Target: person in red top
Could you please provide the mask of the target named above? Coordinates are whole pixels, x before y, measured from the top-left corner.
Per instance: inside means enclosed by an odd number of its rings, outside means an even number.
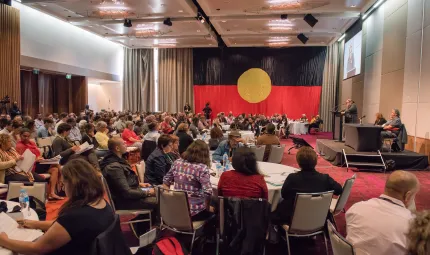
[[[161,128],[163,133],[166,134],[172,134],[174,131],[170,124],[170,123],[172,119],[170,116],[166,116],[164,119],[164,120],[161,124]]]
[[[257,164],[256,157],[253,151],[246,147],[243,147],[236,149],[232,159],[232,165],[235,170],[227,171],[222,174],[218,183],[218,195],[226,197],[253,198],[259,198],[268,199],[268,189],[263,175],[260,174]]]
[[[64,198],[59,196],[55,193],[55,189],[56,189],[59,177],[59,165],[55,165],[41,164],[39,162],[44,159],[41,155],[39,149],[36,144],[30,140],[31,132],[28,128],[24,128],[20,131],[20,135],[21,141],[17,142],[16,149],[17,152],[22,155],[27,149],[31,152],[36,156],[36,161],[33,169],[37,174],[50,173],[50,179],[49,181],[50,185],[50,191],[48,197],[49,200],[63,200]]]
[[[123,132],[122,134],[122,138],[125,142],[128,147],[138,147],[140,150],[142,147],[143,140],[138,136],[136,134],[133,130],[133,122],[129,121],[126,122],[126,127]]]

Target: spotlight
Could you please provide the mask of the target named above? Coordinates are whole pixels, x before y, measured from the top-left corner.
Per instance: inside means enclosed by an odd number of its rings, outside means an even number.
[[[170,18],[166,18],[163,22],[164,25],[168,26],[172,26],[173,25]]]
[[[124,19],[124,27],[130,28],[131,26],[132,28],[132,21],[129,19]]]
[[[288,14],[282,14],[281,16],[281,20],[287,20],[288,18]]]
[[[198,13],[197,16],[197,20],[201,22],[201,23],[205,23],[205,18],[200,14],[202,13]]]
[[[314,27],[318,21],[312,14],[307,14],[306,16],[305,14],[304,21],[312,27]]]
[[[310,38],[306,37],[302,32],[301,34],[297,35],[297,38],[304,44],[306,44],[309,39]]]

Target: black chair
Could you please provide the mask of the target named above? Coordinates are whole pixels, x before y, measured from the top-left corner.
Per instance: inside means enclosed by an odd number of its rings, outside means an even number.
[[[142,145],[141,154],[141,159],[143,159],[146,163],[146,161],[151,153],[156,149],[157,145],[157,143],[155,141],[145,140]]]
[[[126,243],[120,227],[120,219],[118,215],[114,215],[114,220],[110,226],[104,232],[97,236],[93,243],[92,248],[91,254],[96,255],[130,255],[132,254],[130,249]]]

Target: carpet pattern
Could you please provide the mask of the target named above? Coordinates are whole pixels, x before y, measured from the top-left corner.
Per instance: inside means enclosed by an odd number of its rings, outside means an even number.
[[[348,201],[345,208],[347,210],[356,202],[367,200],[371,198],[379,196],[383,192],[386,179],[390,173],[362,172],[347,172],[345,168],[333,166],[322,158],[318,156],[318,164],[316,168],[319,172],[328,174],[343,185],[345,180],[356,174],[357,176]],[[308,238],[297,240],[293,240],[291,250],[293,254],[325,254],[325,249],[324,242],[322,237],[318,237],[316,240]],[[416,197],[416,206],[417,210],[430,209],[430,198],[426,195],[430,193],[430,171],[414,171],[413,174],[415,174],[420,182],[421,186],[420,190]],[[311,146],[315,147],[317,139],[330,139],[332,133],[319,133],[316,135],[302,135],[300,137],[306,140]],[[48,202],[47,207],[48,219],[54,219],[56,216],[60,207],[65,202],[61,201]],[[286,245],[282,240],[279,244],[273,245],[267,245],[266,254],[286,254]],[[282,164],[298,168],[295,158],[296,150],[292,149],[290,154],[284,153]],[[345,215],[342,213],[336,217],[337,224],[340,232],[344,235],[346,234],[345,219]],[[133,238],[130,230],[127,226],[121,225],[130,246],[137,246],[137,240]],[[215,254],[215,248],[209,245],[203,254]],[[286,144],[286,150],[292,146],[293,142],[290,139],[281,141],[282,144]]]

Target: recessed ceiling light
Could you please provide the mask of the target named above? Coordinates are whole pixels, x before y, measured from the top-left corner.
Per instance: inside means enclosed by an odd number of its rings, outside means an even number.
[[[42,4],[43,8],[44,7],[48,6],[46,4]]]
[[[183,10],[178,10],[179,13],[183,13]]]
[[[356,7],[356,5],[352,5],[349,7],[354,8]]]
[[[200,30],[197,30],[197,32],[200,32]]]
[[[223,24],[224,23],[228,22],[226,20],[222,20]]]

